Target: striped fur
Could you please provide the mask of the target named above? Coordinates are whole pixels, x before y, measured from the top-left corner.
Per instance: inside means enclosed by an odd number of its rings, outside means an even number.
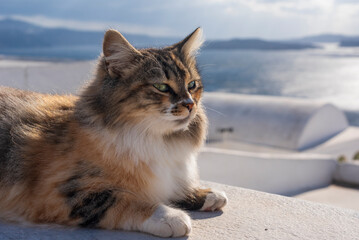
[[[110,30],[105,34],[103,48],[93,80],[84,88],[79,97],[69,96],[48,95],[7,88],[0,88],[0,218],[11,221],[66,224],[64,225],[143,231],[160,236],[181,236],[190,233],[190,222],[186,213],[165,205],[194,210],[199,209],[208,210],[207,196],[211,196],[212,205],[219,209],[225,205],[226,200],[225,195],[213,195],[212,190],[199,190],[196,160],[196,154],[205,137],[207,121],[201,105],[202,84],[195,60],[195,53],[200,45],[200,28],[179,43],[162,49],[134,49],[118,31]],[[168,92],[161,92],[153,86],[159,83],[166,84],[170,87]],[[193,90],[187,87],[191,81],[196,81]],[[193,102],[193,108],[188,107],[188,101]]]

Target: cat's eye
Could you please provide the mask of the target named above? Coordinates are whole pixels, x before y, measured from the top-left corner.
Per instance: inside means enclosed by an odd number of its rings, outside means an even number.
[[[188,85],[187,87],[189,91],[190,90],[191,90],[195,88],[196,86],[196,81],[191,81]]]
[[[168,88],[170,87],[166,84],[165,84],[156,83],[152,85],[157,89],[162,92],[168,92],[170,88]]]

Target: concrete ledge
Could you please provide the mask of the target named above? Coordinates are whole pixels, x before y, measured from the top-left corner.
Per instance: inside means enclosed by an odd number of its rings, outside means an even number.
[[[321,203],[328,204],[332,206],[345,208],[354,210],[359,211],[359,187],[355,187],[354,189],[352,185],[338,183],[340,184],[333,184],[327,187],[318,189],[300,194],[294,197],[296,198]]]
[[[359,212],[351,210],[337,208],[329,206],[291,198],[218,184],[205,182],[204,184],[217,189],[225,191],[229,198],[229,203],[223,212],[208,213],[198,212],[192,212],[191,215],[193,219],[193,231],[189,237],[184,239],[227,239],[229,240],[238,239],[314,239],[318,240],[325,239],[357,239],[359,235]],[[74,229],[59,227],[28,227],[6,224],[0,224],[0,239],[3,240],[15,239],[20,240],[24,239],[31,240],[59,239],[64,240],[90,239],[94,240],[98,239],[105,240],[137,239],[142,240],[155,239],[159,238],[144,234],[131,232],[111,231],[92,229]]]

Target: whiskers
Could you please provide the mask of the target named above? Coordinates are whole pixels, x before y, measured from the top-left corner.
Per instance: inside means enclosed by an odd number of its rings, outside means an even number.
[[[199,66],[199,70],[202,71],[204,69],[211,67],[216,66],[216,64],[204,64]]]
[[[203,106],[203,107],[206,111],[207,109],[219,114],[222,116],[226,116],[227,115],[223,113],[214,109],[207,106]]]

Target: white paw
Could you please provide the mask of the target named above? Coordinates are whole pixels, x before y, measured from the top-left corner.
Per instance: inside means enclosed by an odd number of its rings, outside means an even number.
[[[165,206],[166,205],[159,205],[156,210],[151,217],[146,220],[142,225],[140,229],[141,231],[153,234],[154,235],[162,237],[179,237],[187,235],[191,232],[191,220],[189,216],[183,211]]]
[[[200,210],[201,211],[214,211],[219,210],[222,208],[227,204],[228,200],[228,199],[225,193],[223,192],[213,190],[211,194],[210,192],[206,197],[205,202],[203,206]]]

